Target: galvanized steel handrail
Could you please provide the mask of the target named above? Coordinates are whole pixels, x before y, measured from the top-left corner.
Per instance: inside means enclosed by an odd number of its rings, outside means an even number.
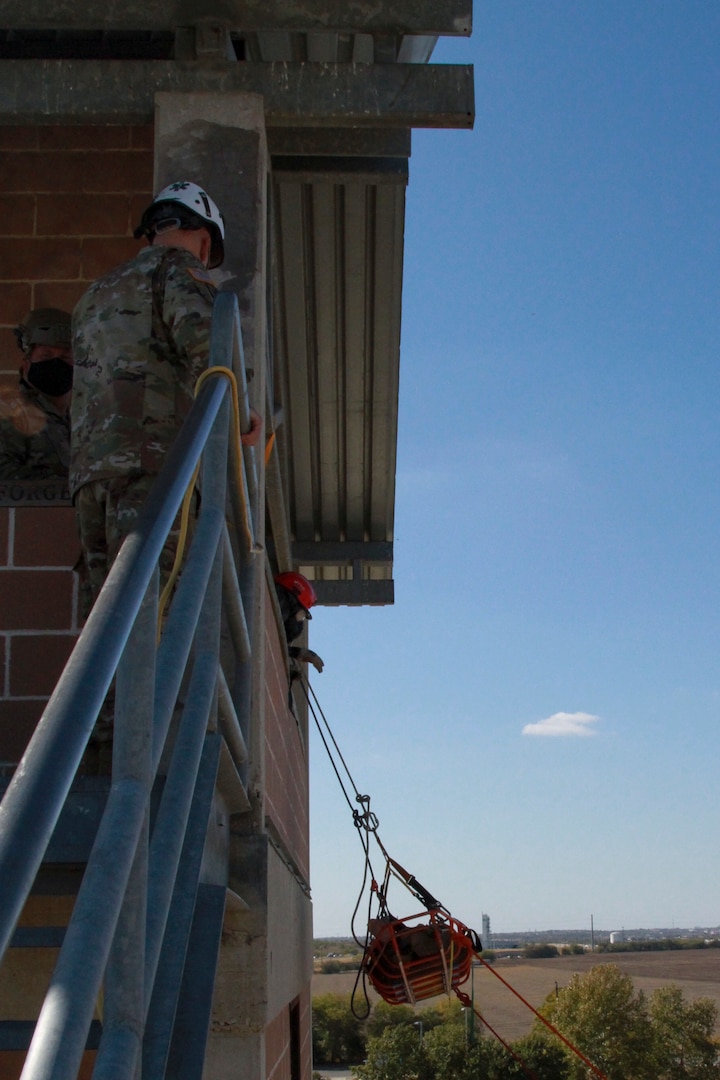
[[[230,620],[243,662],[248,658],[252,625],[237,594],[237,573],[226,568],[231,549],[225,523],[230,410],[227,380],[219,377],[205,382],[131,535],[126,539],[0,807],[0,957],[4,953],[67,797],[97,715],[117,668],[116,725],[113,780],[107,806],[22,1076],[28,1080],[71,1080],[77,1073],[100,984],[105,976],[108,1016],[95,1071],[96,1076],[134,1075],[134,1070],[118,1072],[139,1060],[141,1035],[153,983],[208,721],[214,727],[219,692],[224,702],[222,721],[233,757],[242,758],[246,743],[218,661],[222,578],[232,595]],[[156,654],[151,613],[157,609],[157,561],[203,452],[202,504],[190,552]],[[148,799],[190,651],[194,653],[190,689],[152,843],[163,855],[146,869]],[[249,421],[237,299],[221,292],[215,303],[210,365],[231,366],[239,377],[243,429]],[[245,447],[243,476],[231,478],[229,503],[236,516],[247,498],[255,514],[257,482],[253,450]],[[129,964],[121,948],[110,949],[117,925],[126,936],[133,925],[142,938]],[[147,937],[138,912],[145,910],[146,894],[149,914]],[[249,566],[257,552],[251,528]],[[146,972],[138,984],[137,958]],[[200,618],[200,639],[193,634]]]

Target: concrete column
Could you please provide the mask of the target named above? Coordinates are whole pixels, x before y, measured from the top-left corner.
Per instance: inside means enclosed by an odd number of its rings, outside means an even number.
[[[191,180],[203,185],[222,211],[226,224],[225,259],[221,268],[211,272],[219,287],[236,291],[240,305],[246,365],[253,373],[249,387],[250,403],[265,416],[266,390],[268,283],[267,278],[268,166],[263,97],[253,93],[160,93],[156,94],[154,191],[175,180]],[[245,887],[250,866],[258,889],[242,888],[239,917],[226,908],[226,926],[222,941],[204,1075],[217,1080],[230,1080],[240,1075],[247,1080],[265,1080],[265,1034],[268,994],[268,952],[267,839],[261,835],[264,823],[265,681],[264,603],[265,589],[262,555],[256,561],[252,674],[251,769],[249,784],[253,813],[240,818],[234,827],[246,836],[246,844],[231,846],[229,872],[231,884],[241,880]],[[264,545],[265,489],[263,444],[256,451],[260,501],[256,522],[257,540]],[[248,855],[248,848],[261,852],[260,864]]]
[[[234,290],[238,296],[242,320],[246,367],[254,372],[249,387],[250,402],[264,417],[267,399],[267,360],[269,353],[267,326],[268,296],[268,270],[267,263],[269,166],[262,95],[247,93],[191,93],[161,92],[156,95],[155,116],[155,191],[174,180],[186,179],[201,183],[222,210],[226,227],[225,259],[221,268],[212,272],[219,286]],[[257,795],[253,802],[255,826],[263,824],[262,794],[264,787],[264,585],[261,558],[256,558],[253,649],[253,715],[250,744],[251,767],[250,786]],[[256,520],[257,541],[264,546],[265,498],[264,455],[260,446],[256,452],[260,496]]]
[[[250,397],[262,404],[264,385],[263,361],[267,354],[265,305],[267,289],[266,277],[268,157],[262,96],[249,93],[181,93],[161,92],[156,95],[154,187],[156,191],[174,180],[192,180],[203,185],[222,211],[226,227],[225,262],[213,275],[220,286],[233,289],[238,295],[243,322],[247,366],[255,371]]]

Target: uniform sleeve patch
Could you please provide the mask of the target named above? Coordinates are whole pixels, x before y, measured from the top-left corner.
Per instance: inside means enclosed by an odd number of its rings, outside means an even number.
[[[188,267],[187,270],[191,277],[200,282],[215,287],[215,283],[210,275],[207,271],[192,267]]]

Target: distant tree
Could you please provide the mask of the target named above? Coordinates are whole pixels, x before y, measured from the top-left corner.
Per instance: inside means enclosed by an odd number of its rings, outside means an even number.
[[[658,1080],[654,1055],[652,1030],[646,999],[642,992],[635,993],[631,977],[622,974],[615,964],[603,964],[593,968],[583,977],[575,975],[567,987],[549,995],[540,1011],[610,1080]],[[587,1080],[587,1068],[576,1055],[570,1054],[569,1080]],[[533,1030],[544,1038],[545,1030],[537,1020]]]
[[[535,944],[529,943],[524,946],[523,952],[525,957],[529,959],[552,958],[557,957],[559,953],[556,946],[547,944]]]
[[[653,1033],[657,1080],[682,1080],[687,1077],[696,1080],[709,1080],[720,1077],[718,1047],[712,1037],[718,1016],[717,1008],[712,1000],[703,998],[687,1003],[679,987],[672,985],[655,990],[648,1001]]]
[[[581,944],[577,943],[572,943],[561,947],[561,955],[565,956],[576,955],[583,955],[585,950]]]
[[[362,1061],[365,1055],[366,1036],[362,1023],[353,1015],[350,1005],[350,995],[326,994],[314,998],[312,1008],[312,1024],[313,1056],[316,1064],[347,1063],[354,1063]]]

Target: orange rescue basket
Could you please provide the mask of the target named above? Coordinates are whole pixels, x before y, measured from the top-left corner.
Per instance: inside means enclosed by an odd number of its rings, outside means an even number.
[[[440,916],[437,912],[429,911],[398,921],[389,916],[370,921],[370,930],[373,937],[365,952],[363,967],[371,983],[384,1000],[391,1004],[414,1004],[418,1000],[449,993],[469,978],[473,956],[481,945],[471,930],[451,917]],[[410,919],[427,919],[429,914],[429,921],[414,925],[407,925]]]

